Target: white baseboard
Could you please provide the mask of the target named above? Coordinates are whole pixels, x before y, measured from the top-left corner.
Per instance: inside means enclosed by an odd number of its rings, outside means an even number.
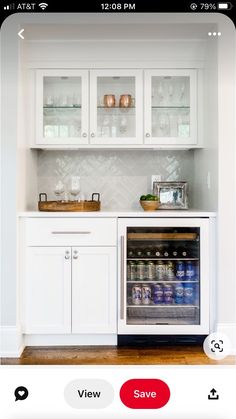
[[[231,347],[231,355],[236,355],[236,323],[218,323],[217,326],[217,330],[216,330],[218,333],[222,333],[226,335],[227,335],[230,340],[232,346]]]
[[[0,326],[0,357],[4,357],[11,358],[20,357],[20,356],[23,351],[24,347],[22,335],[20,329],[15,326]]]
[[[51,335],[24,335],[24,342],[25,346],[78,346],[101,345],[110,346],[117,345],[117,335],[115,334],[110,335],[108,334],[101,335],[95,334],[91,335],[87,334],[76,335],[72,334],[64,335]]]

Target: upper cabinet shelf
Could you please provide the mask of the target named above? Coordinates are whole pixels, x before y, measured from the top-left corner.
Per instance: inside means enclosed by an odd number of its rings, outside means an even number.
[[[129,147],[147,148],[155,146],[162,148],[173,146],[179,148],[198,147],[197,138],[197,70],[134,70],[130,69],[82,70],[36,70],[36,117],[35,147],[41,148],[63,146],[64,148],[74,146],[91,147],[114,146],[122,148]]]

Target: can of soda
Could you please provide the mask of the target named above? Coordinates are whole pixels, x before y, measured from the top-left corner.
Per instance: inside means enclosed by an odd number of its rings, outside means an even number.
[[[145,270],[146,272],[146,267],[144,262],[143,261],[139,261],[137,262],[136,271],[136,279],[142,281],[145,279],[146,274]]]
[[[196,275],[196,270],[194,265],[192,261],[187,261],[186,263],[186,267],[185,280],[188,281],[194,280],[194,279]]]
[[[172,304],[173,302],[173,289],[171,285],[165,284],[163,288],[164,299],[164,303],[167,304]]]
[[[190,283],[185,283],[184,286],[184,296],[183,301],[184,299],[184,304],[194,304],[195,295],[194,288],[194,284]]]
[[[142,285],[142,304],[147,305],[149,305],[151,302],[151,287],[148,285]]]
[[[184,288],[182,283],[176,283],[174,287],[174,300],[176,304],[183,304],[184,294]]]
[[[155,270],[155,266],[154,262],[150,261],[148,261],[146,265],[146,278],[147,280],[152,281],[155,279],[155,274],[156,274]]]
[[[129,261],[127,265],[127,279],[131,281],[135,281],[136,279],[136,263],[133,261]]]
[[[159,280],[163,280],[165,279],[166,271],[166,266],[164,262],[160,260],[161,261],[157,261],[156,266],[156,279]]]
[[[132,288],[132,304],[136,305],[140,305],[142,302],[142,290],[141,286],[140,286],[136,284]]]
[[[153,287],[153,300],[154,304],[162,304],[163,302],[163,288],[162,284],[155,284]]]
[[[166,265],[166,280],[171,280],[169,281],[175,280],[175,274],[174,263],[172,261],[168,261],[168,263]]]
[[[180,260],[179,259],[176,263],[176,279],[179,280],[183,280],[181,281],[185,280],[185,262],[184,262]]]

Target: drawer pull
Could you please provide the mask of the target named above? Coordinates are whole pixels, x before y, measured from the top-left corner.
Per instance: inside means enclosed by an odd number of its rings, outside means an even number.
[[[52,231],[51,234],[59,235],[62,234],[91,234],[91,231]]]

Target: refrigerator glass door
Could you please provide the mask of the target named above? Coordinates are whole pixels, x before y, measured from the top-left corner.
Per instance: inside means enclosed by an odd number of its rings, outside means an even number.
[[[200,325],[200,288],[201,284],[200,253],[201,240],[199,227],[145,227],[127,227],[126,236],[127,240],[125,260],[126,270],[126,325]]]

